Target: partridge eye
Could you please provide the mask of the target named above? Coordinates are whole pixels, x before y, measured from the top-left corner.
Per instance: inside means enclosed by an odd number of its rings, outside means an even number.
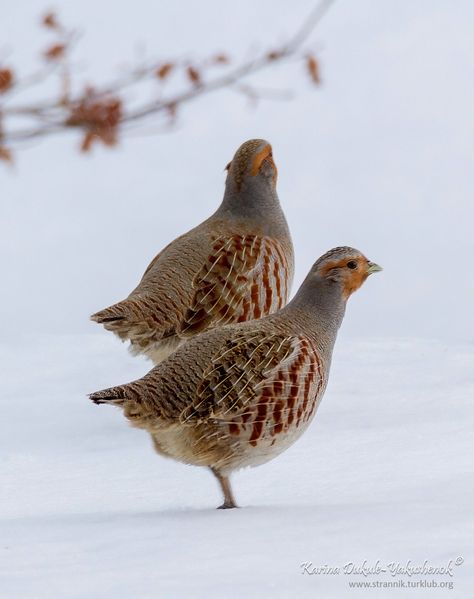
[[[351,269],[356,269],[357,267],[357,262],[352,260],[347,263],[347,267]]]

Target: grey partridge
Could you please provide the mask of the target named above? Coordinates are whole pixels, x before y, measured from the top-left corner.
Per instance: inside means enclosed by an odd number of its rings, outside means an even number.
[[[275,457],[291,445],[306,429],[314,416],[326,387],[336,335],[343,318],[348,297],[362,285],[368,275],[382,269],[351,247],[340,247],[327,252],[314,264],[293,300],[282,310],[259,320],[229,325],[206,332],[189,341],[140,380],[94,393],[89,397],[97,404],[105,403],[121,407],[132,424],[151,433],[156,450],[161,454],[189,464],[209,467],[219,480],[224,497],[224,508],[236,507],[228,477],[235,469],[262,464]]]
[[[151,262],[138,285],[126,299],[94,314],[90,318],[125,340],[129,340],[132,353],[144,353],[157,364],[187,339],[214,327],[258,318],[272,313],[284,306],[288,299],[294,268],[293,247],[287,223],[276,192],[277,169],[273,159],[271,146],[266,140],[254,139],[242,144],[229,164],[223,200],[216,212],[201,224],[170,243]]]

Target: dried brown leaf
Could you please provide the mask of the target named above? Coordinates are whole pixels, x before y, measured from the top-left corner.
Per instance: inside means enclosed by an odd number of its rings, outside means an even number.
[[[64,56],[66,49],[66,44],[54,44],[47,49],[44,53],[45,58],[50,61],[56,61],[60,59]]]
[[[114,127],[118,125],[122,115],[122,101],[116,97],[103,97],[94,98],[84,97],[80,102],[72,106],[70,115],[65,123],[70,126],[85,126],[106,127]]]
[[[175,64],[171,62],[169,62],[161,65],[156,69],[155,73],[156,77],[162,80],[166,79],[170,74],[174,68]]]
[[[111,147],[116,145],[118,141],[118,131],[117,127],[106,127],[97,127],[93,129],[86,130],[85,134],[82,140],[81,147],[81,152],[88,152],[91,150],[93,143],[101,141],[105,145]]]
[[[13,85],[14,81],[14,75],[12,70],[8,68],[3,68],[5,69],[0,69],[0,94],[4,93],[10,89]]]
[[[277,60],[283,56],[283,52],[280,50],[275,50],[267,53],[266,58],[267,56],[267,60],[272,61]]]
[[[190,65],[191,66],[188,66],[186,71],[188,78],[191,82],[193,85],[197,86],[201,85],[201,75],[199,71],[194,67]]]
[[[5,146],[0,146],[0,160],[5,162],[9,164],[13,164],[13,156],[11,150],[9,149]]]
[[[319,63],[316,58],[312,55],[308,55],[306,58],[306,64],[309,75],[314,84],[319,85],[321,82],[319,66]]]
[[[41,22],[44,27],[52,29],[59,30],[60,26],[55,13],[53,12],[47,12],[42,18]]]
[[[86,131],[86,132],[82,140],[80,148],[81,152],[82,152],[86,153],[90,151],[95,138],[95,134],[91,131]]]
[[[81,145],[81,152],[88,152],[96,141],[100,141],[108,146],[112,146],[116,144],[118,140],[118,130],[122,114],[122,100],[117,97],[98,97],[91,95],[91,90],[86,90],[81,101],[73,105],[70,109],[70,114],[64,125],[68,126],[84,128],[85,132]]]
[[[216,64],[229,64],[231,60],[229,56],[223,53],[218,53],[220,54],[217,54],[213,57],[212,62]]]
[[[108,146],[112,146],[116,145],[118,140],[117,131],[117,127],[102,127],[97,130],[97,134],[104,144]]]

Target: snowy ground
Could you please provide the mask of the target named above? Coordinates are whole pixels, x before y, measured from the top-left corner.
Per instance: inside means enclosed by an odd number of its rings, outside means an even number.
[[[118,410],[93,406],[84,396],[90,391],[142,375],[149,364],[133,358],[108,334],[42,338],[14,346],[0,347],[2,397],[0,473],[3,487],[0,500],[0,596],[7,599],[144,598],[339,597],[472,597],[472,468],[468,409],[474,395],[474,345],[445,346],[441,343],[415,340],[340,341],[335,355],[330,385],[315,421],[303,439],[278,459],[257,469],[242,471],[234,477],[234,488],[242,510],[215,511],[220,498],[216,484],[207,472],[156,457],[144,432],[129,428]],[[395,576],[388,573],[371,576],[303,574],[301,564],[310,561],[315,566],[343,567],[345,563],[408,562],[441,566],[461,556],[465,562],[453,568],[453,575]],[[455,589],[350,589],[348,581],[401,581],[450,581]]]

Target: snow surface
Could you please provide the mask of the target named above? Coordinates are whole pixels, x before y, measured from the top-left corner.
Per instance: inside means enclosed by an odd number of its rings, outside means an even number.
[[[90,404],[85,393],[138,377],[149,369],[149,363],[133,358],[107,333],[91,335],[45,336],[0,347],[2,419],[0,425],[0,475],[3,488],[0,499],[0,597],[7,599],[131,598],[354,597],[472,597],[472,440],[469,408],[474,394],[474,346],[413,339],[387,340],[340,340],[336,348],[329,387],[313,424],[303,438],[282,456],[259,468],[243,470],[234,476],[234,488],[241,510],[215,510],[221,497],[212,476],[203,469],[182,465],[155,455],[146,433],[128,427],[119,410]],[[363,576],[302,575],[301,563],[311,561],[315,565],[341,566],[348,562],[428,561],[437,566],[460,556],[466,561],[454,571],[454,590],[349,590],[348,580],[365,580]],[[371,576],[367,580],[392,580],[388,575]],[[440,581],[448,577],[426,577]]]

